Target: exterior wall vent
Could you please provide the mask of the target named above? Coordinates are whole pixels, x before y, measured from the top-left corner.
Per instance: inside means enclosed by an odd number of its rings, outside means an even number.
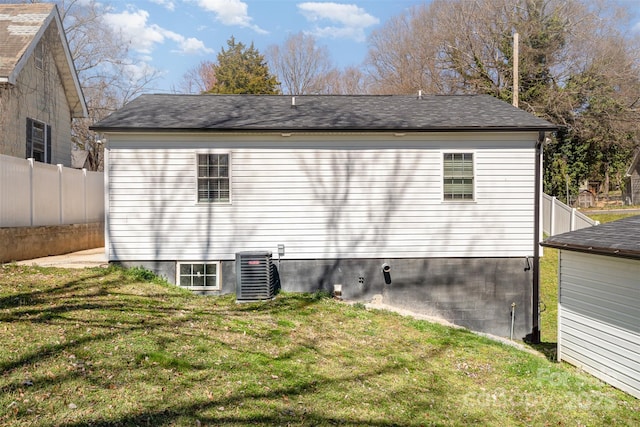
[[[274,266],[272,260],[272,253],[267,251],[248,251],[236,253],[236,298],[237,302],[247,302],[267,300],[272,299],[275,295],[275,279]]]

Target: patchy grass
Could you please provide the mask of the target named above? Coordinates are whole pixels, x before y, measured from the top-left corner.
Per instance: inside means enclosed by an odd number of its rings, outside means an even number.
[[[557,326],[558,284],[558,249],[550,248],[545,247],[543,250],[543,256],[540,261],[540,286],[541,316],[540,321],[541,341],[544,343],[551,343],[554,349],[557,342]]]
[[[280,294],[273,302],[236,304],[232,295],[219,298],[195,296],[138,272],[105,269],[70,270],[5,265],[0,268],[0,426],[93,426],[308,425],[444,425],[639,425],[639,401],[571,368],[461,330],[341,303],[323,294]]]
[[[602,214],[589,214],[589,212],[585,212],[589,217],[602,223],[610,222],[632,216],[639,215],[634,213],[626,213],[622,210],[621,212]]]

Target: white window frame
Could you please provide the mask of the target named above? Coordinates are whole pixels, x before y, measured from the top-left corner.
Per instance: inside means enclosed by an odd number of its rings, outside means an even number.
[[[176,285],[185,289],[203,291],[217,291],[221,290],[222,276],[221,268],[223,264],[219,261],[176,261]],[[182,285],[181,279],[184,275],[180,272],[183,265],[192,265],[191,269],[192,273],[188,277],[194,277],[199,275],[193,273],[193,266],[198,264],[209,265],[216,265],[215,284],[212,286],[208,285],[200,286],[194,286],[193,284],[189,286]],[[206,272],[205,268],[205,278],[209,276]]]
[[[232,203],[233,194],[232,187],[232,171],[233,167],[232,158],[233,157],[231,151],[208,150],[206,151],[197,151],[195,157],[195,177],[196,181],[195,192],[195,201],[197,204],[208,205],[227,205]],[[200,179],[199,172],[199,155],[210,155],[212,154],[219,155],[228,155],[228,175],[227,177],[229,185],[229,195],[228,200],[201,201],[199,195],[199,183]]]
[[[455,149],[453,150],[442,150],[440,154],[441,168],[441,176],[440,183],[441,187],[440,192],[443,202],[448,203],[474,203],[477,199],[477,191],[476,187],[477,177],[477,171],[476,164],[477,154],[475,150]],[[445,156],[449,154],[468,154],[472,156],[472,198],[445,198],[445,186],[444,182],[445,176]]]

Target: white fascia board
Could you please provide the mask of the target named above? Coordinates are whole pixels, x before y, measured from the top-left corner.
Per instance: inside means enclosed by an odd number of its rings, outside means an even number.
[[[55,12],[51,14],[54,16],[50,19],[55,19],[61,44],[65,55],[65,59],[67,67],[67,71],[70,75],[73,81],[74,87],[79,100],[81,111],[81,116],[73,116],[76,118],[84,118],[88,116],[88,111],[82,88],[80,84],[74,62],[70,52],[68,42],[64,28],[59,14],[57,4],[54,8]],[[78,113],[74,110],[76,114]]]

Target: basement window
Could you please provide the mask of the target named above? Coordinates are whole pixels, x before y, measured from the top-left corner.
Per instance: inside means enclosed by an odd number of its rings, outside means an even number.
[[[192,290],[220,290],[221,286],[220,262],[179,262],[177,265],[177,278],[176,283],[180,286]]]
[[[444,153],[443,164],[443,197],[445,201],[462,200],[474,200],[474,174],[473,153]]]
[[[221,154],[216,153],[214,154],[198,154],[198,173],[197,184],[198,202],[203,203],[209,203],[230,202],[230,161],[228,153]]]

